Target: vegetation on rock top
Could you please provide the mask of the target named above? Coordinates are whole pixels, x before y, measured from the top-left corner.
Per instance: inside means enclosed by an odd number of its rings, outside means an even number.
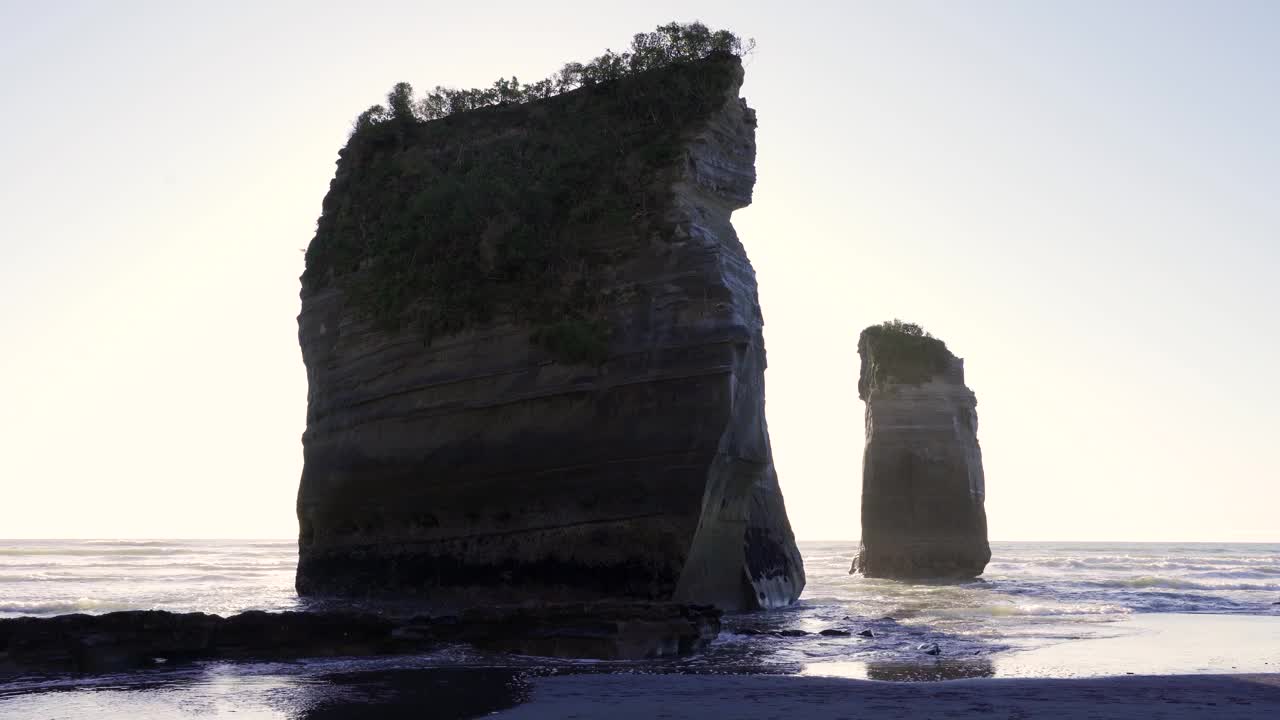
[[[936,338],[917,324],[894,319],[863,330],[858,351],[869,354],[872,359],[872,376],[877,384],[898,383],[919,385],[946,371],[950,368],[953,357],[942,340]]]
[[[533,83],[521,83],[517,77],[500,78],[487,88],[456,89],[438,86],[419,101],[415,99],[412,86],[403,82],[394,86],[387,98],[387,105],[373,105],[357,118],[354,132],[363,132],[380,123],[397,120],[428,121],[487,107],[524,103],[547,98],[584,87],[590,87],[680,63],[692,62],[713,57],[742,56],[754,50],[754,40],[745,41],[728,30],[712,31],[700,22],[685,24],[674,22],[657,27],[653,32],[633,35],[630,51],[618,53],[608,48],[604,54],[585,64],[575,62],[566,64],[556,74]]]
[[[395,85],[386,104],[362,112],[340,160],[305,260],[304,287],[340,286],[351,303],[388,329],[417,328],[426,341],[504,316],[534,326],[533,340],[566,362],[601,362],[608,349],[609,327],[603,312],[609,301],[601,273],[611,263],[662,230],[662,217],[684,135],[722,106],[740,70],[740,55],[751,48],[730,32],[674,23],[635,36],[629,52],[608,52],[587,64],[570,63],[553,77],[529,85],[502,78],[487,89],[453,90],[439,87],[418,101],[407,82]]]

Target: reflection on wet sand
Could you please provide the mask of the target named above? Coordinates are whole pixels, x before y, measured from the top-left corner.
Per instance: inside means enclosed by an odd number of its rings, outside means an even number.
[[[809,676],[832,677],[898,682],[925,682],[995,677],[996,671],[994,663],[987,658],[958,659],[940,659],[916,662],[901,662],[867,661],[812,663],[805,666],[799,674]]]
[[[419,720],[425,716],[444,720],[464,720],[485,716],[513,707],[527,698],[530,682],[517,670],[494,668],[432,668],[428,669],[392,670],[372,673],[348,673],[323,676],[298,687],[303,690],[289,716],[290,720],[351,720],[376,717],[382,720]]]
[[[443,667],[310,673],[302,666],[259,664],[236,665],[218,663],[151,674],[108,676],[96,682],[60,684],[55,678],[11,695],[0,683],[0,718],[127,718],[131,720],[166,720],[228,715],[243,720],[350,720],[372,718],[383,720],[470,720],[512,708],[527,699],[531,683],[529,670],[512,668]]]
[[[905,682],[939,681],[995,677],[995,668],[993,663],[985,658],[971,660],[936,660],[932,662],[916,663],[870,662],[866,663],[866,678],[872,680]]]

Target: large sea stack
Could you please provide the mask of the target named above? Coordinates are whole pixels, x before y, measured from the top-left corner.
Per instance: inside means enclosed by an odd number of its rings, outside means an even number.
[[[729,610],[784,606],[801,594],[804,574],[774,469],[764,412],[762,319],[753,270],[729,220],[733,211],[749,204],[755,179],[755,114],[738,95],[744,72],[737,56],[714,54],[527,102],[486,107],[429,121],[396,117],[358,128],[339,159],[302,280],[299,336],[309,382],[305,461],[297,505],[300,528],[297,588],[301,594],[409,594],[447,605],[630,597],[708,603]]]
[[[861,363],[858,394],[865,403],[865,446],[863,462],[862,545],[851,570],[872,577],[908,579],[961,579],[980,576],[990,558],[984,502],[985,490],[980,447],[977,440],[976,395],[965,385],[963,360],[950,353],[942,341],[927,334],[917,325],[897,321],[865,329],[858,340]]]

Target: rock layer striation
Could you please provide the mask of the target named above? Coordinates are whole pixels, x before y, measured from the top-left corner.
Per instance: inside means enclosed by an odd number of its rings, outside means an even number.
[[[476,218],[479,263],[497,303],[440,333],[439,324],[379,321],[359,283],[345,282],[368,269],[360,248],[378,246],[353,223],[326,235],[342,252],[313,243],[303,281],[299,337],[309,382],[305,459],[297,506],[300,528],[297,588],[301,594],[415,594],[445,605],[624,597],[706,603],[732,610],[782,606],[797,599],[805,580],[773,464],[764,410],[762,319],[753,269],[729,219],[733,211],[749,204],[755,178],[755,114],[738,95],[743,73],[737,58],[719,58],[665,69],[527,104],[464,113],[399,132],[390,150],[344,152],[324,207],[326,216],[348,211],[358,199],[385,186],[389,202],[417,187],[464,182],[468,158],[561,156],[554,143],[573,144],[574,172],[597,167],[573,183],[587,198],[548,200],[541,222],[573,237],[582,266],[556,276],[550,286],[590,290],[587,318],[550,328],[505,292],[512,250],[503,245],[524,217]],[[592,209],[594,189],[637,188],[625,213]],[[583,333],[605,338],[602,353],[558,353],[547,337],[572,341]],[[407,227],[459,210],[427,202],[401,207]],[[696,88],[698,107],[685,113],[661,97],[672,88]],[[422,178],[415,162],[438,155],[446,160]],[[429,263],[454,261],[442,249],[424,248]],[[313,267],[314,257],[345,257],[343,265]],[[560,140],[552,130],[573,122],[577,136]],[[440,300],[410,298],[409,307],[429,307]],[[550,181],[527,181],[531,193]]]
[[[865,329],[858,342],[861,359],[859,395],[865,402],[866,441],[863,460],[862,543],[851,570],[872,577],[911,579],[961,579],[980,576],[990,558],[984,502],[985,494],[981,452],[977,439],[976,396],[964,383],[963,360],[950,353],[941,341],[925,335],[914,325],[914,334],[889,324]]]

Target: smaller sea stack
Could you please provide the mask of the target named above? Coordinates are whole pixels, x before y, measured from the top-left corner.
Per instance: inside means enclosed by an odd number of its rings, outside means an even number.
[[[977,439],[976,396],[964,383],[963,360],[947,350],[945,343],[923,331],[920,326],[895,320],[863,330],[859,342],[860,365],[859,396],[866,404],[866,439],[863,462],[862,543],[850,572],[860,572],[869,577],[908,579],[963,579],[980,576],[990,558],[984,502],[985,494],[981,452]]]

